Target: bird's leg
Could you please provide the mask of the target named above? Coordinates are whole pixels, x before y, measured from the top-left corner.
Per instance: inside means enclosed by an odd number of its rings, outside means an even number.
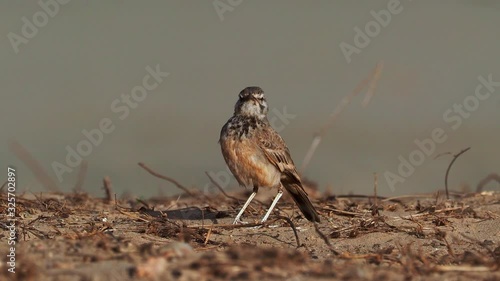
[[[280,184],[278,193],[277,194],[267,212],[263,218],[262,217],[261,223],[264,223],[268,218],[275,206],[283,194],[283,190],[281,184]]]
[[[256,195],[258,191],[258,186],[254,186],[253,191],[253,192],[249,197],[236,217],[233,223],[234,224],[243,223],[240,219],[245,210]]]

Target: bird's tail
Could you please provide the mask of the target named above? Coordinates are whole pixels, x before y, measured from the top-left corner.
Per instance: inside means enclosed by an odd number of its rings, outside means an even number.
[[[293,175],[284,173],[281,178],[281,182],[284,187],[292,197],[295,202],[305,217],[307,219],[312,222],[320,222],[320,218],[317,212],[309,199],[307,194],[302,186],[300,180]]]

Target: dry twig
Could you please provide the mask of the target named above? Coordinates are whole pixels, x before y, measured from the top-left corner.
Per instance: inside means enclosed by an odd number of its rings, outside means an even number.
[[[383,66],[383,62],[381,60],[367,78],[363,79],[350,94],[346,95],[333,111],[328,120],[320,129],[315,135],[307,153],[302,162],[302,165],[300,169],[303,172],[309,164],[315,152],[326,132],[333,124],[343,111],[350,103],[353,97],[359,93],[370,83],[368,91],[363,102],[363,106],[366,106],[373,95],[376,86],[382,70]]]
[[[6,185],[7,185],[8,181],[5,181],[2,185],[0,189],[0,193],[1,193]]]
[[[139,220],[145,222],[150,223],[151,221],[138,216],[132,215],[119,209],[117,209],[118,212],[132,219]]]
[[[195,197],[195,194],[193,193],[187,188],[182,185],[178,182],[172,178],[162,175],[154,171],[141,162],[139,162],[138,165],[144,169],[149,173],[154,176],[170,182],[174,184],[177,187],[182,190],[189,195],[193,197]]]
[[[212,227],[210,227],[207,233],[205,241],[204,240],[204,245],[207,245],[208,242],[212,232],[213,226],[213,225],[212,223]]]
[[[278,219],[281,219],[286,221],[292,229],[294,233],[296,239],[297,245],[297,247],[300,247],[301,245],[300,243],[298,234],[296,228],[294,224],[288,217],[282,216],[278,216]]]
[[[462,272],[484,272],[493,271],[496,269],[491,267],[483,266],[478,266],[458,265],[436,265],[433,269],[438,271],[445,272],[455,271]]]
[[[446,198],[449,199],[448,184],[448,178],[449,172],[453,164],[459,156],[466,152],[466,151],[470,150],[471,147],[468,147],[459,152],[460,153],[455,154],[447,169],[445,176],[445,184]]]
[[[376,66],[374,70],[371,75],[371,80],[366,93],[363,101],[362,102],[362,106],[365,107],[368,105],[375,92],[375,90],[378,84],[383,68],[383,60],[376,65]]]
[[[55,181],[51,178],[40,163],[35,159],[31,153],[22,146],[19,142],[13,140],[9,142],[9,149],[27,166],[46,190],[54,192],[59,192],[60,190],[58,186]]]
[[[408,198],[412,199],[417,198],[433,198],[437,195],[434,193],[427,193],[429,194],[424,194],[406,195],[396,196],[383,199],[380,201],[393,201],[398,200],[398,201],[395,202],[400,202],[398,199],[404,199]]]
[[[109,177],[110,176],[105,176],[103,180],[103,188],[105,191],[105,196],[106,194],[105,201],[108,205],[109,204],[112,202],[112,194],[111,181]]]
[[[289,225],[292,229],[294,233],[296,239],[297,247],[301,246],[299,238],[298,233],[294,224],[290,219],[284,216],[278,216],[277,218],[263,223],[259,223],[237,224],[226,224],[212,225],[207,229],[209,230],[213,228],[233,229],[240,228],[244,228],[263,227],[271,225],[277,221],[280,220],[285,220]],[[203,225],[193,225],[189,226],[186,226],[186,228],[202,229],[206,229],[208,228]]]
[[[73,190],[76,192],[80,192],[82,191],[82,187],[84,182],[87,171],[87,168],[88,166],[86,161],[82,161],[77,178],[77,180],[76,182]]]
[[[496,181],[496,182],[500,183],[500,175],[499,175],[495,173],[492,173],[490,174],[479,182],[476,188],[476,192],[480,192],[482,191],[484,186],[488,184],[488,183],[492,181]]]
[[[378,215],[380,215],[378,209],[377,191],[378,181],[378,177],[377,173],[374,173],[374,202],[372,210],[372,214],[373,216]]]
[[[323,233],[320,230],[317,223],[314,223],[315,230],[316,232],[329,248],[335,255],[339,255],[339,253],[334,249],[329,240],[327,236]]]
[[[209,178],[212,183],[219,189],[224,196],[231,199],[236,201],[237,202],[241,201],[237,198],[227,194],[223,189],[211,176],[208,172],[205,172],[205,173]]]
[[[393,217],[396,220],[402,219],[405,220],[410,220],[416,217],[431,215],[438,213],[453,211],[464,209],[466,209],[470,206],[464,206],[460,207],[457,207],[447,208],[436,210],[432,212],[421,213],[412,215],[405,216]]]
[[[352,216],[357,217],[363,217],[366,213],[370,213],[368,212],[364,213],[360,213],[345,211],[340,210],[331,208],[326,208],[322,207],[324,208],[318,208],[324,211],[338,213],[336,214],[352,217]]]

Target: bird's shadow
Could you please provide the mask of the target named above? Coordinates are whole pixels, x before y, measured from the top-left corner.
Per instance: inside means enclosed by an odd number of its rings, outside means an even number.
[[[143,207],[139,209],[139,212],[146,214],[153,217],[165,217],[169,219],[176,220],[201,220],[205,219],[210,220],[214,220],[221,218],[229,217],[228,212],[224,211],[218,211],[203,209],[195,207],[189,207],[172,210],[154,210]]]

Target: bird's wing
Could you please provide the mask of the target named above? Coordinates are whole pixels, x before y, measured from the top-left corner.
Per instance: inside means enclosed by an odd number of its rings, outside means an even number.
[[[281,136],[273,129],[270,127],[258,133],[258,145],[263,152],[267,159],[283,173],[290,174],[298,181],[300,182],[300,177],[299,177],[289,151],[289,150]]]

